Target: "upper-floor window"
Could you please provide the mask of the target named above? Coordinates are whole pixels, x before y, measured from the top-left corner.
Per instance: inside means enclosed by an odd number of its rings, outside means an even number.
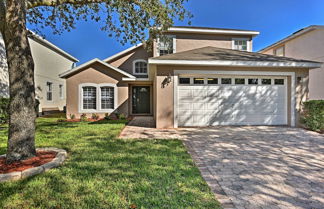
[[[284,51],[284,46],[281,46],[281,47],[274,49],[274,55],[279,56],[285,56]]]
[[[238,39],[233,39],[233,49],[236,50],[245,51],[249,51],[248,42],[249,42],[248,39],[236,38]]]
[[[175,49],[174,43],[174,39],[175,37],[170,35],[166,35],[159,38],[158,39],[158,47],[157,52],[158,50],[158,56],[167,55],[165,54],[170,54],[174,53],[174,47]]]
[[[53,86],[52,82],[47,82],[46,85],[46,95],[47,101],[52,101],[53,97],[52,99],[52,86]]]
[[[146,75],[148,74],[147,65],[147,61],[143,60],[135,60],[133,63],[133,74],[136,75]]]

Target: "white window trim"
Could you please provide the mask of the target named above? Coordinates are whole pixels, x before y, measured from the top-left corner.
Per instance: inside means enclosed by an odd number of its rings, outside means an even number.
[[[173,106],[174,114],[174,119],[173,117],[174,124],[174,128],[178,128],[178,93],[177,89],[178,85],[178,80],[179,76],[184,77],[187,75],[199,74],[200,76],[207,75],[205,76],[216,75],[232,75],[257,76],[287,76],[291,78],[291,83],[290,90],[291,88],[290,109],[290,126],[295,127],[296,125],[296,95],[295,72],[278,72],[256,71],[234,71],[236,70],[230,71],[213,71],[193,70],[174,70],[174,74],[173,78],[174,84],[173,88],[174,100]],[[287,94],[286,99],[286,104],[288,104],[288,99],[289,99]],[[288,106],[285,107],[286,114],[288,110]],[[285,84],[287,84],[287,79],[284,80]],[[288,85],[286,85],[286,88],[288,88]],[[288,121],[288,116],[287,118],[287,123]]]
[[[149,69],[148,66],[149,68],[147,60],[141,59],[137,59],[133,61],[133,75],[148,75],[148,74]],[[135,64],[138,62],[145,62],[147,65],[147,73],[136,73],[136,69]]]
[[[46,84],[46,101],[49,102],[53,102],[53,82],[49,81],[47,81]],[[51,100],[48,100],[47,93],[50,92],[51,92],[52,96],[51,95]],[[51,85],[51,91],[48,90],[48,86],[47,85],[49,82]]]
[[[246,40],[247,42],[247,51],[249,52],[253,51],[252,50],[250,46],[250,39],[248,38],[232,38],[232,49],[235,50],[236,50],[235,47],[235,41],[238,40],[238,41],[242,40]]]
[[[285,55],[285,47],[286,46],[282,45],[278,47],[273,49],[273,55],[277,56],[281,56],[284,57]],[[284,54],[281,55],[277,55],[277,50],[280,50],[278,49],[282,49],[282,53]]]
[[[173,52],[171,53],[176,53],[176,35],[166,35],[172,38],[173,42]],[[157,38],[156,45],[157,43],[156,48],[156,55],[159,56],[160,56],[160,48],[159,50],[160,42],[160,38]]]
[[[94,84],[96,83],[81,83],[83,84],[79,84],[79,105],[78,110],[79,108],[79,113],[110,113],[116,110],[117,109],[118,99],[118,89],[116,84],[108,83]],[[96,87],[96,109],[83,109],[83,87],[85,87],[86,86]],[[114,87],[114,109],[102,109],[101,106],[101,87],[106,87]]]

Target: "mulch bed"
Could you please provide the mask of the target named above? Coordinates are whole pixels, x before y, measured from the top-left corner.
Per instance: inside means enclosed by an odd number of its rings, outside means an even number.
[[[27,169],[40,166],[52,161],[55,157],[56,157],[57,153],[53,151],[37,151],[36,156],[22,161],[15,162],[11,164],[6,164],[6,159],[3,157],[0,158],[0,174],[8,173],[13,172],[19,171],[23,171]]]

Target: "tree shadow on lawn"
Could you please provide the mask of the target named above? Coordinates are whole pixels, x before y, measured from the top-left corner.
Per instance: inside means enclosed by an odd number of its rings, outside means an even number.
[[[19,182],[0,185],[1,196],[0,207],[7,207],[6,203],[11,202],[12,197],[19,196],[22,201],[27,201],[27,207],[61,207],[76,208],[80,207],[119,208],[129,208],[132,203],[138,207],[151,208],[174,208],[195,207],[214,208],[219,206],[206,184],[202,179],[198,170],[184,149],[180,141],[176,140],[163,141],[159,140],[139,140],[99,139],[89,138],[86,143],[78,147],[63,166],[48,173]]]
[[[53,127],[49,124],[39,124],[37,138],[47,136],[47,140],[37,139],[38,146],[54,146],[68,150],[69,155],[63,166],[35,177],[16,182],[0,184],[0,208],[12,207],[59,208],[128,208],[133,204],[140,208],[218,208],[219,205],[180,141],[176,140],[158,140],[116,139],[124,123],[119,121],[106,121],[98,123],[88,123],[80,124],[65,129],[63,124],[59,124],[60,128]],[[44,129],[50,129],[54,132],[48,136]]]

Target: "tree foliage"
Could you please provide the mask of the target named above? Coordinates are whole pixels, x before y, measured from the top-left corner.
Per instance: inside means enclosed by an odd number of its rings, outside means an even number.
[[[133,44],[146,41],[145,32],[149,27],[153,38],[161,32],[174,24],[174,19],[183,20],[187,18],[190,25],[190,19],[193,15],[185,9],[184,4],[189,0],[114,0],[110,1],[90,0],[68,0],[66,1],[30,1],[27,16],[27,21],[31,24],[32,30],[40,34],[42,29],[48,27],[52,29],[55,34],[60,34],[64,31],[69,31],[75,28],[78,21],[94,21],[101,25],[101,30],[106,31],[109,36],[115,36],[123,45],[127,42]]]
[[[133,44],[140,41],[145,43],[146,39],[146,30],[150,29],[150,37],[154,38],[173,24],[174,19],[184,20],[186,18],[190,18],[191,14],[185,8],[183,4],[189,0],[0,0],[0,31],[4,39],[6,50],[6,58],[8,66],[10,99],[9,106],[9,132],[8,136],[7,163],[11,163],[18,160],[22,160],[36,155],[35,142],[35,123],[36,113],[35,108],[37,104],[35,97],[34,70],[34,64],[28,40],[29,33],[26,27],[26,23],[30,24],[32,30],[41,35],[41,30],[47,27],[52,29],[53,33],[60,34],[64,31],[69,31],[75,28],[79,20],[91,20],[97,22],[101,25],[101,30],[106,31],[109,36],[116,36],[118,41],[124,44],[128,42]]]

